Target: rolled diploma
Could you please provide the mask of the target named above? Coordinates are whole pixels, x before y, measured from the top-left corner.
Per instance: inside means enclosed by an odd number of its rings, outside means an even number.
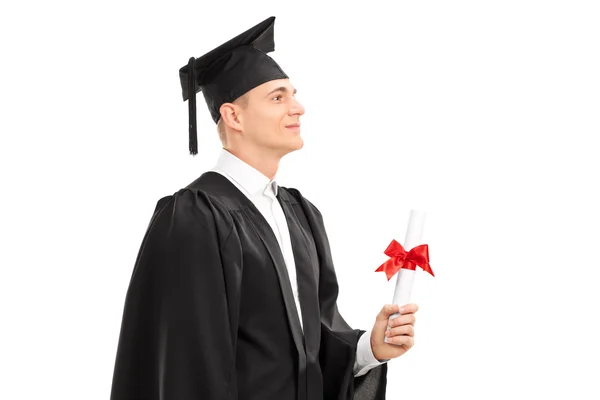
[[[411,210],[407,230],[403,247],[407,252],[418,245],[422,244],[422,237],[426,213],[421,210]],[[396,285],[393,298],[393,303],[402,306],[409,303],[416,271],[403,268],[401,268],[396,275],[397,275]],[[399,313],[394,313],[389,318],[390,321],[400,315]],[[387,337],[385,337],[383,341],[388,342]],[[390,330],[389,324],[386,330]]]

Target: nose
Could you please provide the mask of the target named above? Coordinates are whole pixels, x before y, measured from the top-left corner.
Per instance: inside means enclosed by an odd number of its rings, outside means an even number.
[[[291,105],[290,106],[288,113],[290,116],[295,115],[296,115],[300,116],[304,114],[305,110],[301,103],[299,102],[294,98],[292,98],[293,100]]]

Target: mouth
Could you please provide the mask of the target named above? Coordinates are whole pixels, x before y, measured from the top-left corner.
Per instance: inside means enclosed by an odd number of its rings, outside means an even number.
[[[300,128],[300,124],[298,123],[294,124],[284,126],[289,129],[295,130],[299,130]]]

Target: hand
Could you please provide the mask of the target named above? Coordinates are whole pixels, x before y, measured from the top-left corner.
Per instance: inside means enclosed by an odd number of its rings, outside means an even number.
[[[410,303],[400,307],[397,305],[389,304],[385,305],[377,316],[374,326],[372,330],[370,340],[373,354],[377,360],[381,361],[396,358],[407,352],[414,344],[414,332],[415,314],[418,310],[418,305]],[[396,312],[402,314],[388,322],[391,329],[387,332],[388,321],[389,317]],[[388,343],[384,343],[384,337],[387,337]]]

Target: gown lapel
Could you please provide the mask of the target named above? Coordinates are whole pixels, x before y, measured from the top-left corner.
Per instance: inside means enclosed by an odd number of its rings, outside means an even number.
[[[320,324],[319,319],[314,317],[319,315],[318,294],[318,261],[316,252],[310,250],[308,235],[300,225],[292,205],[293,197],[288,195],[284,190],[280,190],[277,197],[285,215],[290,235],[296,268],[300,302],[303,318],[304,334],[301,326],[284,258],[279,244],[271,227],[262,214],[251,201],[236,187],[227,178],[216,172],[208,171],[189,187],[206,188],[212,193],[224,197],[224,203],[234,209],[240,209],[244,211],[255,228],[270,257],[274,264],[286,310],[289,325],[299,357],[299,375],[305,374],[306,368],[306,354],[308,353],[311,358],[317,356],[320,337]]]
[[[219,196],[229,209],[243,210],[254,227],[274,264],[288,319],[289,325],[298,355],[298,400],[306,399],[309,391],[307,377],[307,355],[312,363],[318,362],[320,337],[320,310],[318,300],[319,261],[314,244],[310,245],[312,240],[299,222],[292,203],[294,199],[284,190],[280,190],[277,197],[285,215],[290,235],[296,268],[300,303],[302,309],[304,332],[302,330],[285,261],[279,244],[271,227],[260,211],[256,207],[238,188],[225,177],[215,171],[208,171],[188,187],[206,190],[215,195]]]
[[[311,252],[308,244],[310,239],[299,223],[293,206],[289,201],[289,196],[283,194],[280,189],[277,198],[285,214],[290,236],[295,261],[299,295],[303,321],[305,349],[308,354],[315,357],[318,355],[320,336],[320,319],[315,317],[319,315],[318,292],[318,261],[316,253]]]
[[[298,313],[294,299],[289,277],[281,249],[272,229],[261,213],[252,204],[252,208],[246,210],[250,215],[252,222],[255,226],[261,240],[264,244],[274,264],[278,278],[287,313],[288,319],[295,343],[299,353],[304,353],[303,346],[303,335]]]
[[[244,211],[250,214],[250,218],[256,229],[261,240],[264,244],[274,264],[285,305],[288,321],[298,355],[298,394],[297,398],[300,400],[306,400],[309,388],[307,386],[307,355],[304,345],[304,337],[300,323],[299,316],[294,299],[289,277],[281,249],[272,229],[260,211],[248,200],[251,206]]]
[[[295,204],[299,204],[286,190],[280,190],[277,197],[285,215],[290,235],[296,269],[299,296],[302,312],[304,335],[305,354],[307,366],[304,380],[299,380],[299,385],[305,383],[306,399],[317,399],[322,398],[322,375],[319,367],[320,361],[319,355],[321,332],[320,311],[318,286],[319,278],[319,260],[310,229],[302,224],[305,220],[305,216]]]

